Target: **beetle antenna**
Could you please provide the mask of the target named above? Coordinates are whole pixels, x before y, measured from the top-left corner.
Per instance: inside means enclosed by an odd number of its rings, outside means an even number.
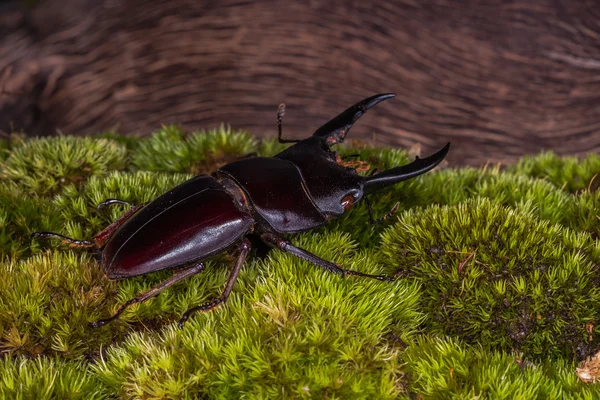
[[[31,234],[31,238],[47,237],[56,238],[60,239],[63,243],[67,243],[67,244],[79,247],[94,247],[96,246],[94,242],[85,240],[79,240],[68,237],[57,233],[51,232],[35,232]]]
[[[281,103],[278,108],[277,116],[278,136],[278,142],[281,143],[296,143],[301,141],[299,140],[293,140],[283,139],[282,136],[282,121],[285,114],[285,104]]]

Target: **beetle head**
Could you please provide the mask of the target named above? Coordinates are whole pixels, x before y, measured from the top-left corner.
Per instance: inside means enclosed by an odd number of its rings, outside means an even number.
[[[301,171],[307,191],[317,208],[327,216],[339,216],[349,209],[365,195],[410,178],[415,177],[432,169],[443,160],[449,149],[449,143],[442,149],[433,155],[423,159],[418,158],[412,163],[387,170],[377,174],[366,177],[358,175],[354,169],[345,165],[329,147],[334,144],[343,142],[348,132],[356,121],[373,106],[384,100],[395,97],[395,94],[379,94],[365,99],[347,109],[337,116],[317,129],[312,136],[292,146],[275,156],[293,162]]]
[[[362,179],[356,179],[355,171],[349,167],[344,175],[339,170],[334,175],[337,182],[333,186],[339,190],[332,190],[326,200],[322,198],[320,205],[319,198],[315,201],[320,208],[324,206],[330,214],[338,215],[349,209],[366,194],[374,192],[383,188],[419,175],[431,170],[443,160],[449,151],[450,142],[444,148],[429,157],[422,159],[416,158],[415,162],[402,166],[396,167]],[[375,95],[362,100],[344,111],[334,118],[323,125],[314,132],[313,137],[318,138],[322,141],[321,148],[324,157],[341,164],[334,153],[328,151],[328,147],[334,144],[343,142],[348,132],[356,121],[371,108],[382,101],[395,97],[393,93]]]
[[[415,161],[406,165],[395,167],[373,175],[367,176],[358,175],[355,169],[348,167],[325,145],[320,146],[312,137],[296,145],[304,156],[292,161],[298,166],[302,173],[306,189],[314,203],[320,211],[331,217],[340,216],[350,209],[367,194],[373,193],[384,188],[425,173],[437,166],[445,157],[449,150],[450,142],[435,154],[422,159],[417,157]]]

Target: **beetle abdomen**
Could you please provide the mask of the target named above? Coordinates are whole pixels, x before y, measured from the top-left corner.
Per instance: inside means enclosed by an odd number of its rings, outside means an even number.
[[[105,246],[103,254],[103,268],[110,278],[130,277],[190,263],[210,256],[228,247],[250,230],[254,221],[250,215],[239,210],[230,194],[223,190],[214,178],[204,175],[192,179],[166,193],[142,209],[123,225]]]
[[[317,208],[308,193],[302,176],[297,167],[289,161],[275,158],[254,157],[237,161],[221,167],[220,172],[233,179],[247,194],[256,212],[276,231],[282,233],[294,233],[314,228],[323,225],[327,219]]]

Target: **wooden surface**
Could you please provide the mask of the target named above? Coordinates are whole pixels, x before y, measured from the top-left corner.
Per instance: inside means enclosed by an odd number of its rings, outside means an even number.
[[[5,88],[0,97],[0,129],[6,132],[12,127],[33,134],[92,134],[115,127],[121,131],[146,135],[164,123],[178,123],[191,130],[229,123],[235,128],[246,127],[255,135],[276,135],[276,109],[282,101],[288,106],[283,128],[289,137],[305,137],[346,107],[371,94],[395,91],[399,97],[381,104],[364,116],[351,132],[349,138],[407,147],[420,143],[424,154],[452,140],[453,146],[449,159],[452,164],[480,164],[486,160],[509,161],[520,155],[550,148],[562,153],[579,154],[600,149],[600,3],[596,0],[463,1],[459,0],[328,1],[308,0],[293,2],[224,0],[214,1],[178,0],[149,1],[143,0],[49,0],[31,9],[22,9],[19,1],[0,4],[0,83]]]

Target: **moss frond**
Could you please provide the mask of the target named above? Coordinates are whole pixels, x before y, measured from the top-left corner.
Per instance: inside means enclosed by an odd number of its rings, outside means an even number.
[[[7,261],[0,264],[0,281],[7,290],[0,291],[0,353],[33,356],[44,354],[58,354],[63,358],[72,359],[85,355],[90,356],[117,338],[120,332],[116,332],[109,334],[96,331],[92,335],[92,329],[87,326],[103,298],[115,292],[116,284],[104,278],[98,264],[88,255],[69,252],[46,252],[21,261]]]
[[[0,188],[0,261],[8,256],[13,257],[25,256],[39,249],[37,245],[30,240],[30,234],[36,231],[46,231],[56,229],[60,226],[61,222],[51,203],[38,197],[23,193],[17,185],[7,180]]]

